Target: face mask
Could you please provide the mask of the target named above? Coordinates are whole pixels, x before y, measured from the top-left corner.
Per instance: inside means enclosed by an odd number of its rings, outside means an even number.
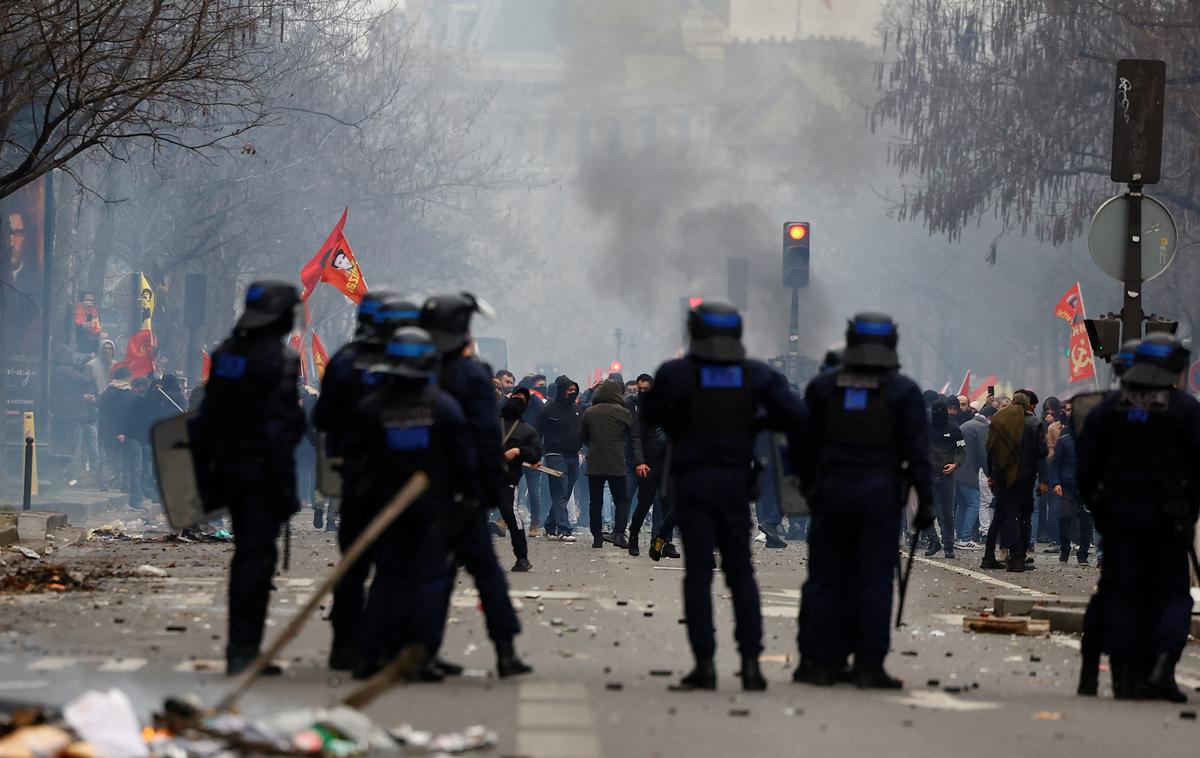
[[[510,420],[519,419],[524,413],[527,406],[523,398],[511,397],[505,404],[502,410],[502,416],[506,419]]]

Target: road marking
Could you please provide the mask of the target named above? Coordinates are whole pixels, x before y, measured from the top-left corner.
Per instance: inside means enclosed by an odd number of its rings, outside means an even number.
[[[97,670],[100,672],[125,673],[129,673],[137,671],[144,667],[147,663],[147,659],[135,658],[118,659],[114,658],[103,663]]]
[[[771,605],[762,605],[761,615],[764,617],[779,618],[788,618],[793,619],[797,617],[799,610],[798,605]]]
[[[106,659],[93,658],[91,659],[85,658],[48,656],[43,657],[32,663],[26,668],[30,671],[62,671],[79,663],[90,661],[97,662]]]
[[[519,687],[517,753],[527,758],[598,758],[602,755],[595,726],[595,718],[586,686],[579,682],[523,682]]]
[[[978,581],[1033,597],[1053,597],[1048,593],[1039,591],[1015,584],[996,579],[979,571],[968,569],[951,564],[932,560],[918,556],[915,556],[915,561],[947,570]],[[902,559],[906,558],[902,554]]]
[[[34,681],[0,681],[0,691],[7,691],[28,690],[39,689],[47,686],[48,682],[41,680]]]
[[[919,691],[913,691],[902,697],[890,697],[886,699],[898,704],[929,709],[963,712],[998,709],[1002,706],[998,703],[989,701],[970,701],[955,697],[951,694],[939,691]]]

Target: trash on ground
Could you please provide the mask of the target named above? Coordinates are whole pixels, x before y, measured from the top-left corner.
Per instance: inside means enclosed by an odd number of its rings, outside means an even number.
[[[388,730],[389,735],[400,745],[412,751],[421,751],[434,754],[455,754],[493,748],[498,744],[498,738],[495,732],[488,729],[482,725],[473,725],[459,732],[435,735],[429,732],[415,730],[411,725],[405,724],[400,727]]]
[[[1060,712],[1042,710],[1034,713],[1032,716],[1032,720],[1043,721],[1061,721],[1064,715]]]
[[[86,576],[82,573],[70,571],[64,564],[45,564],[24,568],[19,568],[13,573],[0,577],[0,594],[29,594],[45,592],[90,591],[96,588],[86,582]]]
[[[1003,634],[1015,634],[1029,636],[1042,636],[1050,633],[1050,624],[1049,620],[1010,616],[1003,617],[991,616],[986,617],[980,616],[972,617],[967,615],[963,620],[963,631],[970,632],[979,632]]]
[[[150,755],[141,735],[141,728],[131,702],[123,692],[114,688],[104,692],[93,690],[84,693],[65,706],[63,712],[65,721],[78,736],[93,747],[96,754],[108,756],[121,756],[125,758],[143,758]]]
[[[12,547],[13,551],[21,553],[24,557],[35,560],[40,560],[41,556],[35,551],[24,546],[15,545]]]
[[[135,571],[136,574],[144,576],[159,577],[166,577],[168,574],[166,570],[149,564],[144,564],[137,567]]]

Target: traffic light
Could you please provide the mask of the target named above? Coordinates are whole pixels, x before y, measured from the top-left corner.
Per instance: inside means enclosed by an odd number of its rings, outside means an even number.
[[[809,283],[810,241],[810,227],[808,222],[786,222],[784,226],[783,245],[783,286],[790,288],[806,288]]]
[[[1163,319],[1153,315],[1145,320],[1145,334],[1148,336],[1154,333],[1166,333],[1174,335],[1178,328],[1178,322]]]
[[[1121,343],[1121,320],[1111,315],[1094,319],[1085,319],[1085,325],[1094,355],[1109,362],[1120,351]]]

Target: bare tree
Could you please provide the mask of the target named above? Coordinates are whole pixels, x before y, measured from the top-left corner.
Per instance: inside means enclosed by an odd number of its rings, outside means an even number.
[[[1119,58],[1158,58],[1168,61],[1168,82],[1164,181],[1152,191],[1180,212],[1184,236],[1196,239],[1200,210],[1200,5],[1193,0],[1089,0],[893,0],[886,9],[883,30],[884,59],[875,70],[881,96],[871,115],[872,128],[895,130],[888,158],[904,175],[916,180],[897,203],[898,217],[920,219],[930,231],[957,239],[964,228],[991,214],[1009,228],[1031,233],[1056,245],[1078,235],[1102,198],[1118,190],[1108,179],[1112,110],[1112,82]]]
[[[128,140],[146,141],[156,146],[197,150],[234,140],[269,117],[264,91],[292,70],[319,65],[321,56],[302,58],[286,43],[285,26],[306,27],[353,40],[353,28],[369,6],[366,0],[296,0],[287,3],[268,0],[14,0],[0,5],[0,199],[56,168],[71,169],[76,158],[97,148],[115,155]]]

